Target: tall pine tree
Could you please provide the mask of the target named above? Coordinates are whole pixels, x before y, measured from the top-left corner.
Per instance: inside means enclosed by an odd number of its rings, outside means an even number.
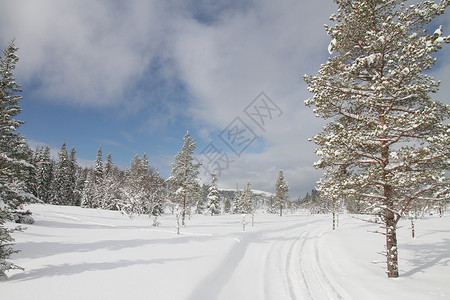
[[[81,204],[80,202],[81,207],[88,208],[94,208],[98,207],[98,203],[95,203],[94,199],[95,199],[96,188],[95,177],[94,173],[92,169],[88,169],[86,176],[86,179],[83,185],[83,189],[81,195]]]
[[[111,153],[108,153],[105,163],[104,168],[102,185],[103,195],[101,203],[101,208],[104,209],[113,210],[117,209],[117,204],[120,198],[120,187],[121,181],[119,177],[119,173],[118,169],[114,165]]]
[[[61,149],[58,155],[58,161],[55,166],[54,173],[54,178],[52,182],[52,188],[51,203],[58,205],[73,205],[74,200],[75,176],[75,151],[73,150],[72,157],[70,160],[66,144],[67,143],[63,142]]]
[[[251,184],[252,183],[248,182],[240,197],[238,207],[238,211],[239,213],[248,214],[253,212],[253,194],[251,190]]]
[[[6,260],[11,256],[11,254],[18,252],[12,248],[14,240],[11,234],[21,228],[10,229],[5,227],[5,223],[13,219],[12,212],[20,207],[25,203],[33,199],[33,195],[28,192],[26,180],[28,177],[29,169],[34,167],[30,162],[29,149],[25,139],[16,131],[24,122],[14,119],[22,110],[19,103],[22,98],[20,94],[22,88],[16,82],[13,76],[13,72],[19,59],[15,53],[19,49],[11,41],[0,57],[0,72],[1,76],[0,81],[0,278],[6,278],[6,271],[13,269],[22,269],[18,266]]]
[[[46,146],[36,151],[36,170],[35,174],[36,178],[36,196],[42,201],[46,203],[50,203],[51,187],[52,182],[53,178],[53,162],[50,155],[50,146]]]
[[[281,217],[283,213],[283,209],[287,207],[288,202],[289,198],[289,187],[285,179],[284,180],[284,175],[282,171],[280,170],[276,181],[275,188],[275,194],[272,201],[272,205],[274,209],[274,211],[278,211],[278,212]]]
[[[387,273],[388,277],[399,277],[396,227],[401,217],[409,209],[415,199],[435,201],[449,197],[450,180],[444,175],[450,164],[450,125],[444,123],[450,116],[450,106],[432,100],[430,94],[437,91],[439,83],[424,73],[435,65],[436,59],[431,55],[450,39],[442,36],[442,26],[430,35],[424,27],[428,24],[448,6],[449,1],[432,2],[427,1],[406,7],[405,1],[375,0],[357,0],[353,1],[335,0],[338,6],[338,13],[330,17],[335,23],[334,27],[325,26],[332,39],[329,50],[334,55],[321,65],[317,76],[305,77],[310,92],[314,94],[313,98],[306,101],[307,106],[315,106],[315,116],[331,120],[313,140],[320,148],[315,152],[321,157],[315,166],[325,170],[319,187],[323,196],[330,199],[338,197],[370,202],[370,206],[380,215],[384,223]]]
[[[198,179],[200,164],[194,162],[193,154],[197,143],[191,138],[189,131],[188,131],[183,138],[184,142],[182,149],[175,157],[172,166],[171,176],[167,180],[171,200],[175,203],[181,204],[182,212],[181,210],[182,225],[185,225],[185,221],[186,211],[190,200],[199,188]]]
[[[93,177],[92,178],[93,182],[92,189],[93,187],[92,201],[93,208],[102,207],[103,203],[104,194],[103,185],[104,174],[103,165],[103,157],[102,150],[101,146],[98,147],[96,158],[92,172]]]

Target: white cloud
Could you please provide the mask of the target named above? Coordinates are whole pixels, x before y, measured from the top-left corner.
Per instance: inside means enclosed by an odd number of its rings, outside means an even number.
[[[16,38],[16,43],[20,49],[21,63],[18,67],[18,75],[26,81],[32,81],[36,86],[36,92],[42,96],[57,101],[68,101],[74,104],[86,106],[112,106],[119,105],[134,82],[141,76],[157,53],[158,43],[152,43],[165,33],[160,21],[159,10],[153,2],[132,2],[127,6],[120,6],[116,3],[99,1],[50,1],[9,1],[3,4],[2,10],[7,18],[6,23],[10,26],[4,26],[1,35],[4,39]]]
[[[174,57],[180,70],[180,75],[195,98],[195,102],[189,111],[195,116],[217,126],[224,126],[251,101],[259,92],[264,91],[280,101],[290,101],[289,105],[295,104],[287,98],[302,98],[298,93],[303,90],[301,75],[305,72],[312,70],[311,64],[320,61],[326,52],[326,47],[320,56],[318,49],[327,39],[322,23],[327,20],[329,13],[320,8],[318,2],[308,3],[296,1],[285,1],[274,4],[273,1],[260,1],[244,13],[234,14],[216,26],[209,26],[188,19],[179,25],[183,28],[174,44]]]

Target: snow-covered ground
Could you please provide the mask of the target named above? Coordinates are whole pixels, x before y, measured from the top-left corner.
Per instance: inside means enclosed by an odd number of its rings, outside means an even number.
[[[331,217],[327,215],[296,214],[281,217],[262,213],[256,215],[254,227],[249,223],[243,233],[240,215],[203,216],[195,214],[177,236],[175,216],[169,214],[160,218],[161,227],[152,227],[152,220],[145,216],[129,219],[122,216],[118,212],[46,205],[31,205],[31,209],[36,222],[24,232],[15,234],[17,248],[22,250],[11,261],[25,268],[25,272],[11,270],[8,281],[0,282],[0,294],[2,299],[232,299],[422,299],[450,299],[450,217],[428,216],[416,223],[416,239],[410,237],[409,223],[406,219],[398,230],[401,278],[395,279],[386,278],[383,264],[372,263],[384,259],[377,252],[383,250],[384,236],[366,231],[376,230],[377,226],[344,215],[340,216],[340,227],[335,231],[331,231]]]

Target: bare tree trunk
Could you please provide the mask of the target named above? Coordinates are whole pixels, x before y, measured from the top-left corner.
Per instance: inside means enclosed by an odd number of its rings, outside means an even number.
[[[409,219],[411,220],[411,232],[412,238],[415,238],[415,231],[414,222],[414,218]]]

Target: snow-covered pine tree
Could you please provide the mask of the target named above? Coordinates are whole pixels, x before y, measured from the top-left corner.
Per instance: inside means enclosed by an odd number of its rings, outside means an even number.
[[[149,167],[149,162],[146,152],[142,156],[141,164],[142,174],[140,181],[140,185],[143,192],[143,203],[142,201],[143,209],[143,213],[150,215],[153,215],[155,202],[157,195],[160,192],[159,187],[160,183],[155,175],[153,169]]]
[[[405,211],[409,210],[414,199],[425,199],[435,201],[449,196],[450,179],[444,175],[450,164],[450,125],[443,122],[450,117],[450,106],[432,100],[430,94],[438,90],[439,83],[423,72],[432,68],[437,60],[431,55],[450,39],[442,36],[442,26],[429,35],[424,27],[436,16],[444,13],[449,1],[432,2],[428,1],[406,6],[404,1],[376,0],[359,0],[351,1],[335,0],[339,9],[330,19],[336,23],[334,27],[325,26],[332,39],[329,48],[330,53],[335,53],[320,69],[317,76],[304,77],[313,98],[305,101],[307,106],[315,106],[314,112],[318,118],[332,119],[313,140],[321,147],[315,151],[321,158],[314,166],[326,169],[319,187],[325,198],[342,197],[369,202],[372,209],[382,217],[386,239],[387,277],[398,277],[398,248],[396,232],[397,223]]]
[[[69,156],[67,149],[66,143],[63,142],[61,149],[58,155],[58,161],[55,166],[54,171],[52,185],[52,191],[50,203],[58,205],[72,205],[73,201],[75,182],[75,178],[74,171],[73,162],[70,161]]]
[[[93,197],[92,202],[93,208],[102,207],[103,197],[104,199],[103,182],[104,176],[103,155],[101,145],[100,145],[97,151],[96,160],[95,160],[92,172],[93,178]]]
[[[103,177],[102,184],[102,196],[101,207],[102,209],[113,210],[117,209],[117,203],[120,197],[120,185],[121,181],[119,177],[119,171],[115,167],[113,162],[111,153],[108,153],[104,167]]]
[[[34,199],[37,200],[36,195],[37,190],[36,179],[36,163],[35,159],[34,152],[30,147],[27,142],[26,142],[21,145],[21,149],[18,150],[21,152],[22,161],[23,160],[31,164],[29,168],[24,168],[22,171],[23,180],[25,181],[25,191],[33,196]]]
[[[121,199],[118,204],[120,211],[125,214],[131,216],[134,214],[140,214],[144,213],[146,197],[142,184],[145,174],[143,163],[141,159],[137,153],[133,159],[130,163],[130,167],[127,171],[125,181],[121,189]]]
[[[217,177],[214,171],[213,171],[211,175],[211,184],[208,190],[209,190],[207,197],[206,212],[212,215],[216,214],[220,214],[221,209],[219,192],[217,184]]]
[[[232,214],[236,214],[240,213],[240,202],[241,194],[238,185],[238,183],[236,183],[236,191],[235,191],[233,199],[231,204],[231,212]]]
[[[207,193],[205,196],[205,185],[201,185],[199,181],[197,181],[193,186],[191,195],[188,199],[187,203],[186,204],[187,208],[186,209],[187,213],[191,214],[192,207],[194,207],[194,213],[200,213],[198,214],[204,213],[206,203],[206,199]]]
[[[75,148],[72,148],[69,154],[69,159],[68,163],[69,167],[68,172],[68,205],[72,205],[73,206],[77,205],[75,198],[75,192],[77,176],[77,171],[78,165],[76,159],[76,152]]]
[[[172,202],[181,204],[181,213],[182,225],[185,225],[185,220],[187,205],[195,191],[195,190],[199,188],[198,179],[200,163],[194,163],[193,154],[197,143],[191,138],[189,131],[188,131],[183,138],[184,142],[182,149],[175,157],[172,166],[171,176],[167,180],[169,187],[169,196]]]
[[[114,168],[114,164],[112,160],[112,156],[110,152],[109,152],[106,157],[106,159],[104,167],[104,175],[106,175],[111,174]]]
[[[94,178],[93,169],[87,169],[86,179],[83,185],[83,188],[81,196],[81,201],[80,206],[86,208],[95,208],[98,206],[97,205],[94,201],[94,197],[96,189],[95,179]]]
[[[22,88],[16,83],[13,72],[19,59],[15,53],[18,49],[12,40],[0,57],[0,72],[1,76],[0,81],[0,279],[6,278],[6,271],[13,269],[22,269],[22,268],[8,261],[11,254],[18,252],[12,248],[14,241],[11,235],[15,230],[21,230],[21,227],[10,229],[5,227],[5,222],[13,220],[12,212],[35,197],[27,191],[26,180],[29,168],[33,168],[33,165],[28,161],[29,157],[28,152],[29,148],[25,140],[16,130],[25,122],[14,119],[22,110],[19,103],[22,98],[19,94]]]
[[[268,200],[267,207],[267,212],[269,213],[276,214],[277,212],[277,210],[275,206],[274,205],[274,195],[270,195]]]
[[[32,163],[34,166],[34,174],[33,183],[34,187],[32,190],[32,194],[36,197],[38,197],[38,175],[40,166],[39,166],[43,151],[43,147],[36,147],[36,148],[33,153],[33,158]]]
[[[287,207],[288,202],[289,198],[289,187],[284,177],[284,173],[280,170],[276,181],[275,188],[275,194],[273,198],[273,202],[272,205],[275,209],[275,211],[278,211],[281,217],[283,213],[283,209]]]
[[[150,212],[149,213],[153,216],[160,216],[164,211],[165,202],[164,204],[165,196],[165,185],[164,181],[160,176],[158,169],[156,169],[154,173],[153,173],[151,177],[151,181],[153,186],[151,204],[152,202],[152,208]]]
[[[231,213],[232,211],[232,204],[229,198],[226,198],[224,202],[224,212],[227,213]]]
[[[190,214],[192,209],[192,213],[197,214],[201,214],[205,213],[206,207],[206,198],[207,194],[208,186],[204,184],[200,184],[200,182],[197,182],[193,187],[193,192],[187,200],[186,207],[187,213]]]
[[[239,203],[239,213],[248,214],[253,212],[253,194],[251,190],[251,184],[249,181],[246,186],[241,195]]]
[[[50,146],[46,146],[36,151],[36,169],[35,173],[36,177],[35,182],[36,180],[36,197],[42,201],[46,203],[50,203],[51,188],[53,177],[53,166],[54,164],[51,158],[50,153]]]
[[[160,215],[163,211],[164,207],[165,187],[164,182],[157,171],[155,173],[149,166],[147,155],[145,153],[141,159],[137,153],[130,164],[130,168],[126,173],[125,179],[120,189],[121,193],[120,199],[117,204],[119,210],[128,215],[139,214],[146,214],[156,216]]]
[[[81,206],[82,202],[83,192],[89,170],[88,168],[83,168],[77,165],[76,170],[76,176],[74,192],[74,205],[77,206]]]
[[[101,145],[100,145],[97,151],[96,159],[94,164],[93,173],[95,180],[96,184],[100,184],[103,178],[103,157]]]

